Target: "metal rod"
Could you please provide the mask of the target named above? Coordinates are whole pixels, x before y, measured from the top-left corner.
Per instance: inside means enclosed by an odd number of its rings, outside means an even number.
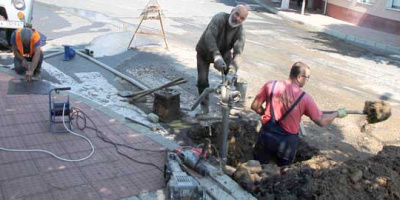
[[[100,66],[113,73],[117,75],[131,83],[136,86],[144,90],[148,90],[149,88],[147,87],[135,80],[130,77],[129,77],[114,69],[103,63],[102,63],[95,59],[79,51],[76,51],[76,53],[89,60]]]
[[[366,113],[362,110],[346,110],[346,114],[356,114],[363,115],[367,115],[367,113]],[[325,114],[331,114],[336,112],[338,111],[322,111],[324,115]]]
[[[64,53],[64,51],[61,51],[57,52],[45,55],[44,56],[43,58],[45,59],[56,56],[60,54]]]
[[[229,130],[229,112],[230,108],[228,104],[224,103],[221,103],[222,111],[222,136],[221,155],[221,159],[223,163],[223,165],[225,165],[227,160],[227,142]]]

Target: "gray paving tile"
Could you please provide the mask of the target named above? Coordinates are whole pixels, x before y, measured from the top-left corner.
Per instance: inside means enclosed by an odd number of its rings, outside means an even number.
[[[104,141],[100,138],[96,137],[92,138],[90,138],[90,139],[95,147],[98,149],[102,149],[107,148],[114,147],[113,144],[109,143],[108,143]]]
[[[15,117],[15,124],[30,123],[41,122],[42,124],[44,120],[42,116],[39,112],[34,112],[32,113],[27,113],[19,114],[15,114],[14,119]]]
[[[70,169],[59,171],[51,172],[43,175],[43,180],[48,183],[52,187],[61,189],[65,189],[69,187],[83,185],[83,184],[87,184],[87,180],[85,179],[83,175],[78,169],[74,168],[75,169]]]
[[[82,185],[80,186],[72,187],[65,190],[56,190],[52,192],[54,199],[59,200],[96,200],[101,199],[94,189],[89,185]]]
[[[82,138],[78,136],[74,135],[70,133],[58,133],[54,134],[54,135],[57,141],[61,142],[70,141],[77,140],[81,140]],[[76,128],[74,128],[73,131],[74,133],[76,130]],[[79,132],[78,134],[80,134]]]
[[[7,126],[0,126],[0,138],[7,137],[18,136],[20,135],[19,131],[17,127],[13,125],[9,125]]]
[[[37,104],[39,104],[45,102],[47,103],[48,101],[48,95],[30,95],[30,99],[32,103]]]
[[[52,199],[57,200],[55,199],[54,199],[52,194],[49,192],[46,193],[38,194],[26,196],[21,198],[16,199],[19,200],[54,200]]]
[[[21,135],[24,135],[36,133],[41,133],[48,132],[49,130],[49,124],[47,123],[43,123],[38,122],[34,123],[20,124],[16,125],[18,128]]]
[[[59,171],[67,169],[75,168],[77,167],[74,162],[68,162],[57,159],[53,157],[48,157],[44,158],[39,158],[34,160],[35,163],[39,171],[39,172],[44,173],[56,171]],[[68,159],[71,159],[66,155],[60,155],[60,157]]]
[[[99,164],[91,165],[83,167],[80,168],[80,169],[88,180],[92,182],[103,180],[111,179],[123,175],[122,173],[117,167],[110,163],[101,163]]]
[[[153,141],[147,137],[147,136],[139,134],[131,134],[129,135],[121,135],[122,139],[125,140],[126,143],[129,144],[141,143]]]
[[[27,160],[25,161],[24,161],[1,165],[0,170],[0,180],[7,180],[14,179],[22,177],[34,175],[38,174],[38,171],[33,161],[31,160]]]
[[[27,160],[31,159],[30,153],[26,152],[16,152],[0,151],[0,164],[4,164],[16,162],[20,161]]]
[[[117,120],[104,115],[96,115],[98,116],[91,117],[91,120],[95,123],[97,127],[108,126],[116,125],[120,125],[120,124]]]
[[[48,144],[44,144],[31,146],[27,147],[30,149],[37,149],[49,151],[58,156],[67,154],[61,145],[62,144],[56,143],[46,143]],[[52,156],[46,153],[38,152],[31,152],[30,154],[33,159],[40,158],[48,157],[52,157]]]
[[[144,164],[133,161],[126,158],[114,162],[114,165],[121,171],[126,175],[128,175],[140,173],[147,171],[156,169],[155,167],[147,164]],[[143,161],[142,159],[141,161]]]
[[[111,126],[106,127],[110,129],[115,133],[120,134],[124,134],[129,132],[130,131],[134,132],[132,130],[124,125],[113,125]]]
[[[55,136],[51,133],[37,133],[33,134],[25,135],[23,138],[24,144],[27,146],[32,146],[39,145],[43,144],[56,142]]]
[[[0,115],[0,126],[3,126],[12,125],[16,122],[15,121],[14,115]]]
[[[28,104],[30,103],[30,99],[28,95],[7,95],[5,98],[6,103],[11,106],[16,105],[16,106],[21,105]]]
[[[48,192],[48,187],[46,183],[42,180],[40,176],[28,176],[30,177],[25,177],[13,180],[7,181],[2,183],[2,189],[4,196],[5,199],[15,199],[27,196],[43,193]]]
[[[16,136],[12,137],[6,137],[1,139],[0,142],[0,146],[4,148],[13,148],[18,149],[25,148],[25,146],[23,142],[22,136]]]
[[[125,177],[118,177],[120,178],[111,179],[103,181],[99,181],[92,184],[96,191],[100,196],[103,199],[118,199],[135,195],[140,194],[140,189],[137,187]]]
[[[87,166],[89,165],[101,163],[108,162],[110,161],[106,155],[99,149],[96,149],[95,147],[95,152],[89,158],[79,162],[75,162],[76,165],[79,166]],[[83,158],[87,156],[92,152],[90,151],[84,151],[82,152],[72,153],[68,156],[72,159],[78,159]]]
[[[91,150],[91,146],[90,145],[85,139],[81,138],[80,140],[76,140],[68,141],[61,142],[61,144],[67,153],[71,153],[80,152],[82,151]]]
[[[103,153],[105,154],[108,159],[108,160],[113,161],[122,160],[120,159],[125,159],[127,158],[123,156],[118,153],[114,147],[109,147],[111,148],[104,148],[99,150]]]
[[[129,180],[131,180],[135,186],[139,187],[141,191],[141,193],[148,192],[164,188],[165,186],[165,180],[162,172],[158,170],[151,170],[142,173],[130,175],[128,176]]]
[[[27,104],[23,105],[10,105],[10,108],[14,110],[12,111],[16,114],[20,114],[29,113],[37,112],[37,109],[35,105],[33,104]]]

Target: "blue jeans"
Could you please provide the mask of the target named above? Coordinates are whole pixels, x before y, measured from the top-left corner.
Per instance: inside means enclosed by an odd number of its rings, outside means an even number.
[[[276,158],[277,164],[279,166],[285,166],[289,165],[293,162],[297,152],[299,137],[298,139],[298,134],[284,134],[272,133],[261,128],[260,134],[257,140],[257,142],[254,148],[253,155],[255,160],[259,160],[261,164],[268,164],[272,158]]]

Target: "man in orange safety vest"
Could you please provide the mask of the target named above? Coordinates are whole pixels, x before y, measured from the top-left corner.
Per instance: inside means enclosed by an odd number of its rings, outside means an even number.
[[[46,37],[34,29],[28,28],[27,27],[18,29],[12,34],[10,44],[11,42],[13,52],[15,57],[14,58],[14,64],[15,70],[17,74],[25,74],[25,81],[30,82],[33,76],[38,76],[40,73],[41,66],[43,59],[43,53],[41,48],[45,43]]]

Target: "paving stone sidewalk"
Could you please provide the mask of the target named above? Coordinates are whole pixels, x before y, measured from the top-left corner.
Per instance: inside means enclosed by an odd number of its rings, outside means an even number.
[[[120,199],[161,189],[165,187],[162,169],[165,163],[165,152],[159,152],[139,151],[121,147],[121,151],[133,158],[142,162],[150,162],[156,166],[135,162],[117,153],[116,149],[113,145],[106,143],[96,136],[95,131],[88,129],[80,130],[75,127],[74,131],[87,137],[92,141],[95,148],[94,154],[86,160],[79,162],[67,162],[59,160],[47,154],[34,152],[9,152],[0,150],[0,200],[17,199],[39,199],[52,200],[69,199],[73,200],[98,199]],[[90,144],[86,140],[68,133],[52,134],[49,129],[49,110],[48,95],[7,95],[8,82],[15,77],[0,71],[0,147],[22,149],[41,149],[50,151],[64,158],[75,159],[84,157],[91,152]],[[138,148],[144,148],[154,150],[166,150],[163,146],[143,134],[136,131],[81,101],[70,99],[71,104],[82,109],[96,124],[99,130],[105,133],[111,140]]]
[[[341,39],[347,42],[363,47],[385,52],[392,54],[396,57],[400,58],[400,35],[391,34],[359,26],[343,21],[321,14],[306,11],[305,15],[301,15],[300,8],[293,1],[288,10],[284,10],[280,9],[280,3],[276,3],[271,0],[253,0],[259,5],[285,19],[312,27],[318,31],[322,32]]]

